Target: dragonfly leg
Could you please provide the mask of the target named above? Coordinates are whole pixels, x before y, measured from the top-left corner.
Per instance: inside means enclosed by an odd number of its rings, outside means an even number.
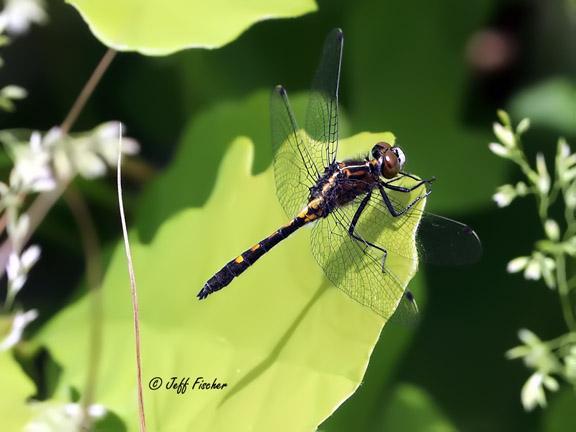
[[[384,202],[391,215],[394,217],[397,217],[402,215],[408,211],[417,203],[422,199],[428,196],[432,191],[428,191],[423,195],[421,195],[408,204],[406,207],[400,210],[395,209],[387,194],[385,190],[384,191],[385,184],[379,184],[378,187]]]
[[[381,267],[382,265],[382,273],[386,273],[386,269],[385,265],[387,256],[387,251],[385,250],[383,250],[382,262]]]
[[[419,181],[423,179],[419,178],[412,174],[405,172],[400,171],[399,174],[400,174],[405,177],[408,177],[414,180]],[[434,181],[435,180],[435,176],[428,180],[430,181]]]
[[[403,177],[398,177],[390,181],[381,183],[385,187],[392,190],[400,192],[407,193],[412,191],[424,185],[431,184],[435,180],[435,176],[434,178],[422,180],[410,176],[410,177],[420,181],[418,183],[410,187],[406,187],[391,185],[391,183],[398,180]]]
[[[382,262],[382,271],[385,272],[384,266],[387,255],[387,251],[383,248],[368,241],[359,236],[355,232],[356,225],[361,215],[369,201],[371,197],[372,191],[369,191],[361,202],[356,211],[353,217],[349,227],[348,232],[354,239],[378,250],[383,253]]]

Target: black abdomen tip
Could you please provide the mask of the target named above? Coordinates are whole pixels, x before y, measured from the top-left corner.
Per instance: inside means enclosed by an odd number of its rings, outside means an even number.
[[[213,292],[209,285],[207,284],[206,283],[202,289],[201,289],[197,295],[198,299],[201,300],[206,298],[207,296]]]

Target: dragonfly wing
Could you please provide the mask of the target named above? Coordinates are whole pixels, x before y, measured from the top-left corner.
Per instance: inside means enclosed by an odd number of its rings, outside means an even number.
[[[359,197],[349,205],[336,209],[314,227],[311,240],[313,255],[324,271],[329,280],[353,299],[366,306],[385,318],[389,318],[393,314],[404,295],[406,286],[417,270],[418,264],[418,254],[415,237],[425,199],[421,199],[407,215],[395,218],[388,212],[382,211],[378,189],[374,190],[370,199],[356,224],[354,232],[361,240],[354,239],[349,233],[349,228],[363,196]],[[419,192],[415,191],[409,194],[413,200]]]
[[[476,262],[481,258],[482,252],[482,248],[480,240],[476,232],[466,225],[460,222],[441,216],[429,213],[424,213],[418,231],[418,240],[421,257],[425,262],[438,265],[461,265],[472,264]]]
[[[395,219],[405,219],[409,221],[415,221],[418,225],[416,236],[417,247],[420,261],[436,265],[462,265],[476,263],[482,255],[482,247],[478,236],[473,229],[462,223],[449,218],[426,212],[423,206],[415,206],[404,214]],[[424,185],[411,193],[406,193],[384,189],[395,210],[403,210],[416,196],[412,194],[417,191],[417,195],[422,195],[427,192]],[[383,223],[390,223],[385,221],[390,220],[391,215],[381,195],[377,193],[367,205],[381,216],[377,219]],[[402,176],[394,180],[394,184],[409,187],[415,185],[419,180],[415,177]],[[395,242],[386,244],[397,254],[405,255],[405,251],[397,248]]]
[[[321,161],[320,165],[327,167],[335,161],[338,147],[338,95],[343,43],[343,34],[341,29],[334,29],[328,35],[325,41],[322,56],[314,78],[312,84],[309,102],[306,117],[305,130],[311,139],[310,148],[314,160]]]
[[[341,221],[334,217],[329,217],[320,221],[314,226],[311,239],[313,255],[323,269],[326,276],[335,286],[344,292],[354,300],[367,307],[385,318],[389,318],[393,313],[402,297],[402,288],[391,273],[382,273],[382,254],[377,251],[367,250],[362,243],[355,240],[347,232],[344,221]]]
[[[277,195],[281,205],[288,217],[292,218],[306,204],[309,194],[309,189],[316,181],[324,167],[319,167],[310,154],[306,136],[298,127],[293,113],[290,107],[286,90],[280,86],[276,86],[271,96],[271,119],[272,141],[274,153],[274,171]]]

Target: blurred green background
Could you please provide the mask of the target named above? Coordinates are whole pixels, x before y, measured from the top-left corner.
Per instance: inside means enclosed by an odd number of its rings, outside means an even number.
[[[324,431],[431,430],[496,431],[549,431],[572,430],[562,419],[571,413],[562,393],[552,395],[550,409],[525,413],[518,394],[529,373],[520,363],[506,360],[503,352],[517,344],[517,329],[527,326],[546,339],[564,332],[555,293],[504,271],[509,259],[527,253],[542,235],[530,199],[499,210],[490,199],[497,186],[520,179],[517,171],[487,151],[496,109],[507,108],[516,121],[528,114],[535,124],[526,140],[527,152],[553,154],[558,135],[573,143],[576,135],[574,84],[576,10],[572,1],[495,0],[412,2],[396,0],[347,2],[318,0],[319,11],[299,18],[259,22],[221,50],[188,50],[157,59],[127,52],[118,55],[74,128],[82,131],[109,119],[121,120],[141,145],[141,160],[158,171],[183,169],[194,159],[195,169],[167,195],[148,175],[128,179],[127,204],[141,239],[150,243],[163,220],[180,210],[204,205],[211,193],[220,162],[234,136],[249,136],[256,145],[253,173],[263,172],[271,163],[267,91],[280,82],[293,94],[307,89],[318,59],[323,39],[332,27],[342,27],[346,38],[339,100],[346,118],[346,136],[363,131],[392,131],[407,155],[409,170],[423,177],[438,177],[427,209],[466,222],[478,232],[485,250],[481,263],[465,268],[422,268],[416,285],[424,292],[422,314],[413,326],[387,326],[378,342],[361,389],[319,428]],[[49,2],[50,24],[36,28],[4,50],[5,67],[0,70],[0,81],[18,84],[28,89],[30,97],[19,103],[15,114],[0,114],[1,129],[24,127],[44,130],[60,123],[105,49],[91,34],[77,12],[63,2]],[[36,236],[44,252],[19,300],[41,311],[36,330],[81,293],[84,266],[80,243],[67,208],[60,204],[52,211]],[[113,178],[95,183],[77,182],[89,201],[103,244],[114,245],[119,238]]]

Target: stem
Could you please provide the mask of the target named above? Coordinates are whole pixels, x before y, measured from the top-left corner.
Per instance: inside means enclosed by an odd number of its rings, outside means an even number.
[[[116,51],[112,49],[108,49],[96,67],[92,74],[74,103],[70,111],[60,127],[63,134],[66,134],[71,129],[82,109],[83,108],[115,56]],[[26,243],[39,224],[45,217],[48,212],[66,189],[72,179],[60,179],[57,188],[49,192],[44,193],[38,196],[31,205],[28,211],[30,219],[30,227],[22,244]],[[4,274],[9,254],[14,250],[14,246],[9,238],[4,241],[0,247],[0,276],[1,278]]]
[[[56,189],[42,194],[37,197],[26,212],[29,218],[29,228],[26,234],[22,239],[21,244],[25,245],[40,223],[45,217],[48,212],[59,198],[66,188],[68,186],[69,180],[61,182]],[[20,249],[13,245],[11,238],[7,238],[0,247],[0,276],[1,278],[4,274],[7,262],[10,255],[13,251],[19,253]]]
[[[563,253],[556,254],[556,269],[558,289],[563,316],[568,329],[572,332],[576,331],[576,322],[569,297],[569,287],[566,279],[565,258]]]
[[[564,204],[564,216],[566,223],[567,229],[565,234],[564,239],[567,240],[573,235],[576,228],[576,221],[574,211],[574,209],[572,209],[568,206]],[[562,185],[562,192],[564,199],[564,203],[566,203],[566,197],[568,193],[568,189],[567,185]]]
[[[576,275],[573,275],[567,282],[567,286],[569,290],[575,287],[576,285]]]
[[[140,432],[146,432],[144,402],[143,398],[142,379],[141,352],[140,339],[139,316],[139,311],[136,281],[126,223],[122,193],[121,171],[122,163],[122,125],[120,125],[120,131],[118,151],[117,172],[117,185],[118,199],[121,223],[130,280],[131,296],[133,312],[133,321],[135,342],[136,360],[138,399],[139,416],[140,424]]]
[[[515,159],[515,162],[518,164],[528,180],[530,180],[534,186],[536,190],[535,196],[537,200],[538,206],[538,213],[543,225],[547,219],[548,208],[549,204],[548,196],[542,193],[538,184],[538,175],[530,166],[523,153],[521,157]]]
[[[114,49],[109,48],[106,52],[93,72],[91,76],[78,96],[65,119],[61,125],[61,130],[64,135],[68,133],[76,121],[79,115],[109,66],[117,53]]]
[[[94,222],[91,216],[87,205],[82,196],[75,187],[71,186],[65,193],[64,197],[75,219],[81,236],[86,264],[86,278],[91,295],[90,343],[86,382],[82,402],[82,423],[84,430],[90,430],[91,420],[88,411],[95,398],[97,379],[102,347],[102,292],[101,288],[102,274],[101,255],[100,246]]]
[[[551,349],[558,349],[568,345],[576,344],[576,333],[571,332],[566,334],[546,342],[544,343]]]
[[[4,302],[2,306],[2,310],[7,313],[11,310],[14,303],[15,299],[17,293],[12,289],[10,289],[10,284],[9,284]]]

